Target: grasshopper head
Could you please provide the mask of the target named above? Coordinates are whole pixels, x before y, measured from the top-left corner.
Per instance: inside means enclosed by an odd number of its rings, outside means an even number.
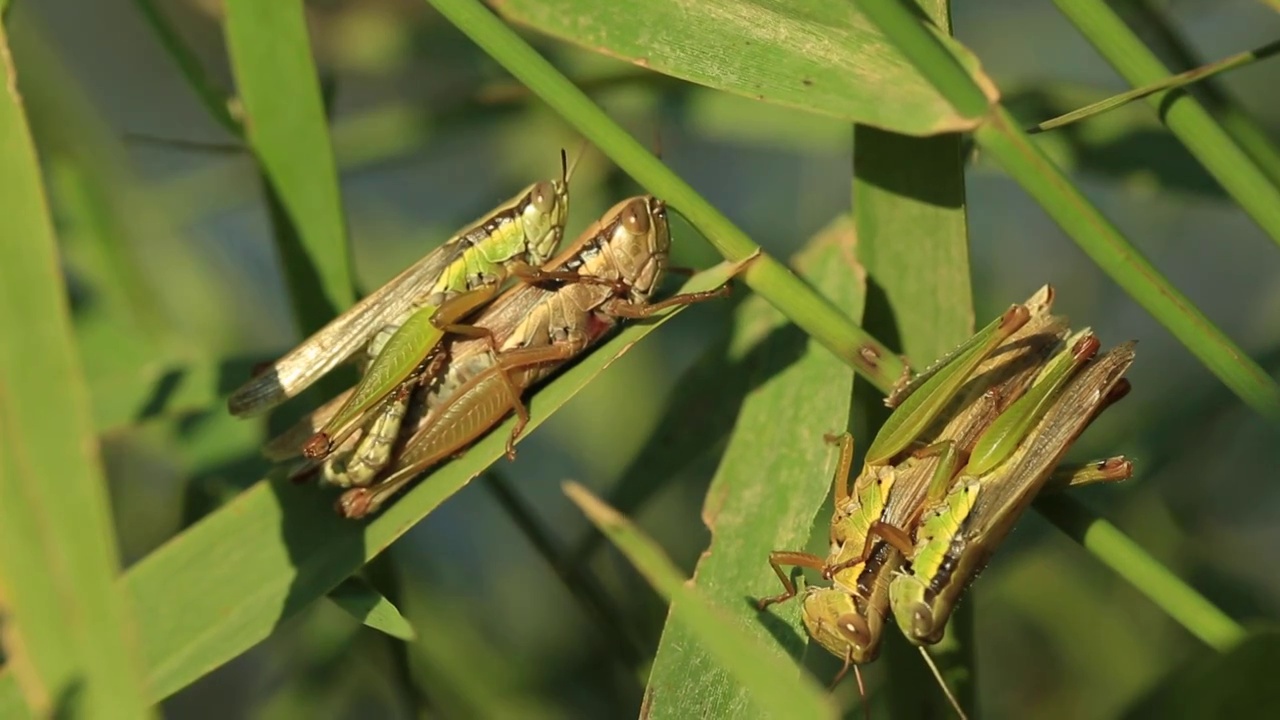
[[[542,265],[554,254],[562,239],[569,206],[568,181],[563,179],[535,183],[528,191],[519,207],[520,219],[527,248],[528,262],[534,266]]]
[[[883,619],[881,613],[860,611],[856,596],[839,589],[810,587],[803,598],[802,620],[810,635],[823,647],[833,654],[854,664],[861,664],[874,660],[878,655]]]
[[[926,584],[914,575],[898,574],[891,583],[889,590],[890,604],[893,610],[896,621],[909,641],[916,645],[933,644],[941,640],[945,627],[945,623],[939,623],[934,609],[926,599]]]
[[[606,216],[611,221],[607,231],[607,252],[620,281],[631,289],[631,301],[647,301],[665,272],[670,245],[669,227],[664,202],[652,196],[646,195],[630,198],[615,205]]]

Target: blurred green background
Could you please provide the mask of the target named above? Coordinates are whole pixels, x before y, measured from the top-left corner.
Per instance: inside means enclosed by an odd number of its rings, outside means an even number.
[[[267,471],[256,450],[268,428],[226,416],[220,400],[259,361],[281,353],[297,341],[254,162],[208,117],[130,0],[19,2],[10,10],[11,41],[58,226],[126,564],[135,561]],[[411,717],[430,711],[446,717],[630,716],[639,708],[644,673],[600,633],[482,482],[476,482],[412,530],[371,571],[375,580],[395,579],[420,639],[404,650],[324,601],[284,624],[271,639],[165,702],[170,717]],[[1132,394],[1095,424],[1072,453],[1078,459],[1123,452],[1137,461],[1137,476],[1122,487],[1087,490],[1082,496],[1231,616],[1252,625],[1280,616],[1280,493],[1276,436],[1095,267],[1019,188],[977,156],[968,185],[978,323],[1049,282],[1058,288],[1057,310],[1095,329],[1106,345],[1139,339]],[[365,290],[375,287],[463,224],[531,181],[557,173],[559,148],[576,148],[577,136],[423,3],[416,0],[308,2],[312,45],[332,99],[332,129],[359,277]],[[981,704],[987,717],[1113,717],[1208,649],[1036,516],[1029,515],[975,587]],[[536,44],[638,138],[650,138],[668,164],[770,252],[784,258],[849,204],[852,131],[845,124],[696,87],[538,38]],[[1280,366],[1280,254],[1141,105],[1042,138],[1087,193],[1193,301],[1272,373]],[[495,466],[566,546],[583,536],[587,523],[559,491],[568,478],[606,494],[657,423],[675,380],[725,327],[731,307],[718,303],[692,310],[637,347],[521,446],[519,460]],[[1049,4],[1006,1],[958,4],[954,27],[1028,125],[1127,88]],[[1207,61],[1274,40],[1278,15],[1259,2],[1169,2],[1166,14]],[[689,570],[708,539],[698,513],[717,456],[712,452],[637,512],[637,519]],[[616,555],[601,550],[592,562],[622,614],[653,647],[665,607]],[[170,0],[159,4],[214,77],[231,86],[215,0]],[[570,237],[615,201],[640,189],[598,153],[589,153],[575,178]],[[1280,115],[1274,68],[1262,63],[1230,74],[1223,85],[1277,137]],[[676,218],[674,265],[706,267],[719,256]]]

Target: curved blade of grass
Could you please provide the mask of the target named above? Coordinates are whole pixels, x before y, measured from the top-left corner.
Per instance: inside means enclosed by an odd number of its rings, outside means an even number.
[[[708,671],[722,669],[749,695],[753,712],[749,715],[741,715],[742,706],[713,708],[714,714],[694,714],[689,707],[674,717],[772,717],[835,718],[837,714],[829,699],[816,684],[757,638],[743,631],[740,623],[729,620],[730,609],[705,597],[705,593],[691,586],[659,546],[641,532],[627,519],[602,502],[579,484],[564,483],[565,492],[647,579],[653,588],[678,610],[679,628],[688,632],[688,642],[694,643],[709,656],[695,675],[684,679],[695,683]],[[666,716],[664,708],[669,701],[664,699],[671,688],[650,682],[642,715],[646,719]],[[677,712],[682,705],[676,704],[669,709]]]
[[[973,129],[975,119],[957,114],[859,11],[855,3],[820,0],[570,0],[500,0],[492,4],[505,17],[555,37],[669,75],[755,99],[916,135]],[[965,69],[987,87],[994,86],[983,76],[975,58],[957,43],[951,49],[965,59]]]
[[[344,520],[333,512],[334,496],[310,487],[295,486],[277,475],[260,482],[132,567],[125,577],[125,586],[139,610],[144,660],[153,698],[164,698],[264,639],[274,627],[335,587],[501,456],[513,420],[501,425],[456,460],[440,468],[367,523]],[[631,325],[533,396],[528,404],[531,416],[526,435],[627,349],[667,320],[671,314],[653,322]],[[714,289],[728,278],[731,266],[723,265],[697,275],[684,287],[686,291]]]
[[[4,599],[7,664],[13,667],[28,706],[39,716],[55,711],[94,717],[148,717],[129,609],[116,585],[119,568],[109,503],[98,457],[87,390],[72,337],[67,297],[35,150],[17,89],[17,79],[5,32],[0,27],[0,57],[5,78],[0,97],[0,217],[4,218],[4,241],[0,243],[0,327],[7,328],[0,346],[0,596]]]
[[[849,321],[847,317],[774,258],[761,252],[760,247],[624,130],[512,30],[476,0],[428,0],[432,5],[503,67],[534,92],[641,185],[679,211],[728,261],[754,259],[742,276],[745,283],[885,393],[902,373],[902,361],[880,342]]]
[[[356,576],[350,576],[328,593],[328,597],[339,607],[364,625],[399,640],[412,641],[417,638],[414,628],[390,600],[385,597],[367,582]]]
[[[1109,111],[1139,99],[1145,98],[1157,92],[1179,88],[1204,81],[1218,74],[1250,64],[1280,52],[1280,40],[1253,50],[1235,54],[1221,60],[1188,70],[1113,96],[1043,122],[1027,129],[1029,134],[1057,129]]]
[[[291,227],[296,229],[299,248],[285,241],[279,249],[290,283],[295,309],[305,333],[317,329],[354,300],[351,266],[337,175],[320,88],[313,65],[302,0],[229,0],[225,3],[227,44],[246,121],[247,137]]]
[[[778,582],[767,561],[770,551],[805,547],[817,513],[829,491],[837,454],[822,436],[840,432],[847,426],[853,378],[847,368],[797,331],[768,334],[760,343],[753,390],[743,403],[731,438],[707,494],[702,516],[711,533],[711,542],[693,574],[699,596],[719,608],[779,662],[786,652],[798,658],[805,648],[807,635],[799,622],[798,602],[763,615],[750,598],[776,593]],[[706,610],[679,597],[672,604],[648,683],[648,718],[757,717],[761,708],[759,691],[703,641],[698,619]],[[863,296],[862,269],[855,261],[856,243],[850,218],[843,215],[814,237],[795,261],[801,272],[855,317],[861,316]],[[768,323],[775,312],[759,303],[743,303],[740,313],[756,313],[755,324]],[[769,359],[775,355],[791,361],[781,368]]]
[[[1166,125],[1276,244],[1280,245],[1280,189],[1238,145],[1199,102],[1188,94],[1174,90],[1162,90],[1147,96],[1146,101],[1159,114]],[[1055,0],[1059,9],[1131,85],[1140,86],[1156,82],[1169,75],[1169,71],[1124,23],[1112,8],[1099,0]]]
[[[1004,167],[1036,200],[1090,258],[1254,410],[1273,423],[1280,423],[1280,387],[1253,360],[1194,306],[1181,292],[1174,288],[1091,202],[1077,189],[1017,125],[1015,120],[1002,108],[997,106],[986,123],[973,134],[978,145]],[[864,0],[862,7],[894,40],[902,40],[926,75],[957,104],[979,102],[982,97],[980,89],[972,85],[933,37],[899,0]]]

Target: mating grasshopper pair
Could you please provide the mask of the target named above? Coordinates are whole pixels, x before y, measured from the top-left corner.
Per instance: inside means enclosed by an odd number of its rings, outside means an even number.
[[[771,553],[770,563],[785,588],[783,594],[759,600],[760,609],[798,594],[784,566],[818,569],[832,587],[808,587],[803,598],[802,620],[813,639],[846,662],[842,671],[876,659],[885,618],[890,609],[907,639],[919,646],[938,642],[955,603],[1035,496],[1044,489],[1126,479],[1133,471],[1127,459],[1117,458],[1054,472],[1066,450],[1096,416],[1128,391],[1123,375],[1135,358],[1131,342],[1097,356],[1098,339],[1088,329],[1069,335],[1065,320],[1050,313],[1054,292],[1047,285],[1022,306],[1018,304],[889,398],[896,408],[868,449],[863,468],[850,485],[854,443],[847,433],[839,438],[841,450],[833,486],[835,504],[828,557],[785,551]]]
[[[348,488],[337,502],[340,514],[359,518],[375,511],[420,473],[464,448],[514,411],[519,419],[507,442],[507,454],[514,458],[514,443],[529,417],[520,398],[524,390],[597,342],[622,319],[645,317],[667,307],[722,296],[728,289],[676,296],[657,303],[649,301],[666,270],[670,239],[664,203],[648,195],[619,202],[554,260],[545,260],[559,242],[567,210],[569,169],[563,165],[562,181],[537,183],[503,207],[454,238],[326,327],[231,397],[232,412],[259,411],[301,390],[341,360],[328,355],[338,346],[349,356],[361,347],[340,333],[354,328],[368,345],[369,366],[358,385],[325,405],[265,448],[268,456],[281,461],[302,453],[309,461],[293,475],[303,479],[318,470],[326,483]],[[501,280],[510,274],[523,281],[493,301]],[[441,342],[448,332],[466,338]]]

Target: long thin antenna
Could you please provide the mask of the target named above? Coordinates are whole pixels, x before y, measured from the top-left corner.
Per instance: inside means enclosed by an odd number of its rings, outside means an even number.
[[[856,681],[858,686],[860,701],[863,708],[865,720],[871,720],[871,712],[869,702],[864,683],[863,677],[858,666],[854,664],[854,672]]]
[[[587,138],[583,138],[580,142],[574,158],[572,162],[568,164],[565,150],[561,148],[562,170],[562,179],[565,185],[567,186],[572,177],[577,166],[582,158],[585,154],[588,144]]]
[[[961,720],[968,720],[968,716],[961,707],[957,699],[953,694],[943,679],[939,670],[935,663],[923,646],[918,648],[926,664],[930,669],[946,697]]]

